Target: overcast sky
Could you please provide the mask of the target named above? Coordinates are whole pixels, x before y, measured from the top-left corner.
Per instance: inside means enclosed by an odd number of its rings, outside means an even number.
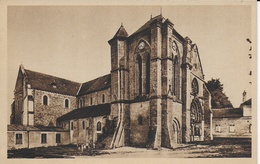
[[[8,8],[8,18],[7,22],[8,36],[8,99],[11,103],[19,66],[22,63],[26,69],[28,69],[52,75],[78,82],[85,82],[110,72],[110,48],[108,42],[114,35],[122,22],[129,35],[130,35],[150,19],[151,15],[154,16],[160,14],[160,6],[119,7],[109,6],[83,6],[51,7],[23,6],[17,7],[13,6]],[[163,16],[170,19],[174,23],[174,27],[183,37],[188,36],[193,42],[197,44],[205,76],[205,81],[215,78],[219,78],[224,85],[224,91],[236,108],[242,102],[242,92],[246,90],[250,96],[249,84],[250,80],[249,72],[251,69],[250,61],[248,57],[249,49],[250,44],[245,40],[252,37],[251,24],[251,10],[250,6],[162,6],[162,12]]]

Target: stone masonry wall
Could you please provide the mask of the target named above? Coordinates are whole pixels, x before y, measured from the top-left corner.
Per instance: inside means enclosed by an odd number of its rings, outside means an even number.
[[[149,111],[150,106],[149,101],[144,102],[134,103],[130,104],[130,142],[132,146],[145,147],[147,143],[149,130],[150,118],[150,109]],[[141,116],[142,118],[142,122],[143,123],[139,124],[139,120]]]
[[[109,103],[111,102],[110,93],[110,88],[107,89],[91,93],[77,97],[77,103],[76,107],[79,108],[79,102],[81,98],[83,102],[83,107],[91,106],[100,104]],[[104,102],[102,101],[102,97],[104,94],[105,98]],[[92,105],[91,102],[91,97],[92,99]]]
[[[35,90],[34,97],[34,124],[36,125],[40,125],[47,126],[52,125],[56,126],[56,119],[61,116],[67,113],[76,108],[76,97],[72,96],[59,94],[55,93],[37,90]],[[48,105],[43,105],[43,97],[45,94],[48,98]],[[69,101],[69,108],[65,108],[65,99],[68,99]]]

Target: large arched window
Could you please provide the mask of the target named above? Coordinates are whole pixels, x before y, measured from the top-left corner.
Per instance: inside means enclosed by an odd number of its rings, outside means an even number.
[[[97,122],[97,131],[101,131],[101,122],[99,122],[101,121]]]
[[[48,98],[45,94],[43,97],[43,105],[48,105]]]
[[[137,56],[137,60],[138,74],[138,82],[139,90],[138,88],[139,94],[140,96],[142,93],[142,60],[140,55]]]
[[[67,99],[65,99],[64,103],[64,107],[67,108],[69,108],[69,100]]]
[[[149,94],[150,92],[150,57],[148,53],[146,61],[146,94]]]
[[[150,92],[150,53],[151,49],[149,45],[149,43],[142,39],[141,40],[135,50],[135,56],[136,54],[135,63],[135,84],[136,88],[135,89],[137,96],[138,96],[151,93]]]
[[[173,62],[172,66],[173,64],[172,71],[172,87],[173,95],[175,95],[177,99],[181,99],[181,61],[179,49],[177,44],[176,41],[173,41],[172,44],[172,60]]]

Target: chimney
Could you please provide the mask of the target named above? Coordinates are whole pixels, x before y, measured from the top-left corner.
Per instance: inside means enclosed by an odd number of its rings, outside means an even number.
[[[244,89],[242,102],[245,102],[246,100],[246,91]]]

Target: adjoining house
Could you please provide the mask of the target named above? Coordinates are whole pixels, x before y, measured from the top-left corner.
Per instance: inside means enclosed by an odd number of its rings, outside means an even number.
[[[51,145],[55,145],[53,136],[59,132],[61,127],[64,131],[61,135],[61,143],[84,144],[94,147],[101,143],[105,146],[111,148],[125,146],[132,146],[156,148],[165,147],[173,148],[176,144],[197,141],[212,140],[212,125],[211,96],[205,84],[202,66],[197,45],[192,42],[188,37],[183,37],[176,31],[172,22],[160,15],[149,20],[129,37],[122,24],[112,39],[108,41],[111,47],[111,69],[109,74],[84,83],[80,83],[26,69],[21,65],[19,69],[12,106],[11,124],[8,129],[8,147],[17,147],[13,143],[20,143],[21,137],[25,143],[28,134],[30,146],[41,146],[41,138]],[[45,128],[49,127],[54,128],[50,133],[40,136],[45,131],[38,126]],[[17,125],[23,126],[22,131],[18,128],[10,128]],[[37,130],[34,139],[30,139]]]
[[[8,149],[32,148],[37,147],[44,147],[51,146],[64,145],[69,144],[69,130],[57,127],[36,126],[31,126],[30,124],[29,126],[14,124],[10,124],[12,125],[8,125],[7,129],[8,131],[7,135],[8,141]]]
[[[239,108],[218,109],[212,109],[213,113],[213,135],[215,139],[215,137],[234,138],[250,138],[252,135],[252,100],[251,98],[241,103],[241,104]],[[245,95],[245,92],[242,94]]]

